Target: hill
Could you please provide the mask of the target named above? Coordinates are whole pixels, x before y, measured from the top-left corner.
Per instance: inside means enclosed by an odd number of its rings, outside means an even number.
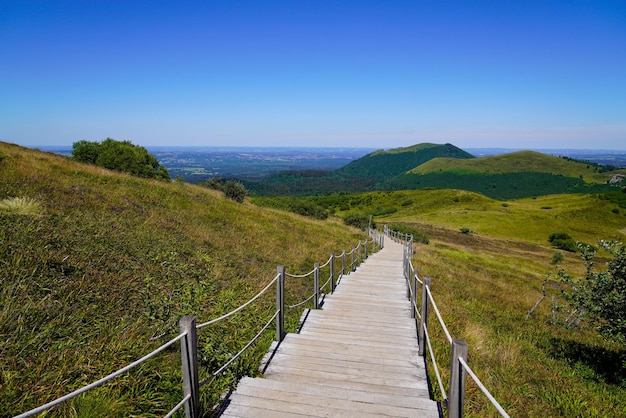
[[[36,151],[0,142],[0,381],[0,416],[13,416],[91,382],[143,356],[178,333],[177,320],[186,313],[205,320],[217,317],[247,300],[273,278],[279,263],[294,271],[310,270],[313,261],[326,259],[330,251],[351,247],[362,234],[337,222],[323,222],[225,199],[219,192],[184,183],[143,179],[76,162],[58,155]],[[64,405],[50,416],[162,416],[180,400],[181,383],[179,359],[174,348],[129,375]],[[205,372],[239,349],[273,313],[272,301],[256,309],[233,329],[233,325],[218,326],[200,334]],[[215,400],[239,373],[254,373],[270,341],[271,335],[225,379],[202,391],[205,404]],[[306,289],[295,285],[290,296],[295,301]],[[293,309],[287,323],[296,324],[300,313]]]
[[[440,158],[445,157],[457,159],[471,159],[475,157],[451,144],[438,145],[440,144],[423,143],[409,147],[375,151],[363,157],[353,161],[335,171],[337,173],[354,177],[382,179],[386,179],[405,172],[435,158]]]
[[[245,182],[246,188],[258,195],[287,195],[302,196],[341,192],[360,192],[378,189],[377,183],[392,178],[434,158],[448,157],[461,159],[474,157],[470,154],[450,144],[441,145],[437,144],[424,143],[409,147],[375,151],[349,163],[335,171],[285,171],[274,175],[260,181],[251,181]]]
[[[471,159],[436,158],[395,177],[381,181],[375,185],[375,190],[400,190],[434,188],[444,188],[461,189],[481,193],[488,197],[500,199],[510,199],[564,193],[603,193],[619,190],[620,183],[613,185],[607,184],[615,174],[623,171],[602,173],[598,172],[598,166],[530,151],[521,151],[502,155]]]

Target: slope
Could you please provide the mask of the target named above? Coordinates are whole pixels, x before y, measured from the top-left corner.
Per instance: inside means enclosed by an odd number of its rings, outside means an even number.
[[[375,190],[389,190],[439,188],[463,189],[480,193],[492,198],[509,199],[564,193],[602,193],[619,190],[620,184],[612,185],[607,184],[616,172],[600,173],[596,172],[596,167],[586,164],[531,151],[521,151],[508,154],[467,160],[444,158],[433,159],[407,172],[390,179],[384,180],[376,184]]]
[[[218,316],[251,297],[273,277],[277,265],[284,264],[293,271],[311,268],[312,260],[324,260],[332,249],[347,248],[357,240],[357,232],[336,222],[321,222],[224,199],[220,193],[184,183],[147,180],[74,162],[64,157],[0,143],[0,372],[0,416],[11,416],[53,399],[105,375],[146,354],[177,333],[177,320],[186,313],[204,320]],[[176,351],[172,349],[140,369],[60,408],[52,416],[86,415],[131,416],[162,416],[180,400],[180,368]],[[240,348],[240,344],[256,332],[272,310],[272,303],[256,306],[245,320],[221,326],[201,335],[203,365],[209,369]],[[232,372],[203,395],[205,404],[216,399],[238,374],[254,371],[270,340],[266,340]],[[295,286],[290,297],[298,298],[305,288]],[[290,322],[295,323],[300,315],[294,309]]]
[[[475,157],[451,144],[438,145],[440,144],[422,143],[410,147],[376,151],[354,161],[335,171],[338,173],[355,177],[383,179],[389,178],[412,169],[434,158],[438,158],[445,157],[457,159],[471,159]]]

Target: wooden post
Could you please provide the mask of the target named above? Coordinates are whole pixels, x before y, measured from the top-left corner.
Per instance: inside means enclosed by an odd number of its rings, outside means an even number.
[[[334,265],[335,259],[334,252],[331,252],[330,259],[330,280],[331,290],[331,294],[334,293],[335,287],[336,287],[335,283],[334,272]]]
[[[425,338],[425,329],[428,325],[428,320],[429,302],[427,289],[430,285],[431,279],[427,276],[423,278],[422,293],[421,316],[418,333],[419,355],[424,356],[425,354],[426,343]]]
[[[366,237],[364,248],[364,259],[366,260],[368,257],[368,240]]]
[[[315,263],[314,266],[314,309],[319,309],[319,272],[320,268],[319,267],[319,263]]]
[[[351,271],[354,272],[355,270],[355,264],[354,259],[355,249],[353,248],[351,252],[351,265],[350,263]]]
[[[453,340],[452,345],[450,381],[449,391],[448,414],[448,418],[461,418],[464,414],[464,400],[466,375],[465,371],[459,361],[460,358],[467,362],[468,347],[466,341],[462,340]]]
[[[276,321],[276,340],[279,344],[282,341],[285,335],[284,328],[285,299],[284,297],[285,277],[285,266],[280,264],[277,268],[278,279],[276,285],[276,307],[278,314]]]
[[[345,272],[346,256],[346,252],[347,251],[343,250],[342,255],[342,266],[341,273],[342,277],[344,275],[346,271]]]
[[[184,406],[186,418],[197,418],[200,416],[198,371],[197,348],[196,321],[194,317],[185,316],[179,320],[180,331],[188,333],[181,341],[181,356],[184,393],[185,396],[190,395],[189,399]]]
[[[414,300],[411,301],[412,306],[413,318],[417,318],[417,296],[418,276],[418,272],[414,270],[413,279],[413,294]]]
[[[357,261],[357,265],[360,265],[361,261],[361,247],[362,243],[359,239],[359,242],[357,248],[358,252]]]

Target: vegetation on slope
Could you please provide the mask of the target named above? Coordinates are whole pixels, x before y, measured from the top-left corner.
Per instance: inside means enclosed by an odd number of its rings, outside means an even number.
[[[384,179],[392,177],[412,169],[434,158],[447,157],[457,159],[471,159],[475,157],[451,144],[446,144],[442,145],[425,143],[416,145],[410,147],[393,149],[385,151],[381,150],[371,153],[357,160],[353,161],[336,171],[337,173],[347,175],[354,177]]]
[[[313,262],[327,259],[329,252],[351,247],[362,235],[332,220],[323,222],[225,199],[220,192],[188,184],[144,179],[75,162],[60,156],[0,143],[0,323],[0,416],[10,416],[31,409],[93,381],[137,359],[178,334],[177,320],[184,315],[195,315],[200,322],[217,317],[246,301],[274,277],[277,265],[285,263],[288,271],[298,272],[309,271]],[[50,416],[162,416],[182,398],[179,351],[176,344],[160,356],[115,381],[54,409]],[[270,295],[231,321],[200,331],[201,378],[240,348],[274,312],[274,295]],[[202,402],[207,407],[240,375],[254,372],[272,337],[271,332],[250,355],[229,370],[225,378],[202,389]],[[311,290],[295,282],[289,290],[287,303],[293,303]],[[288,325],[295,328],[300,312],[289,311]]]
[[[436,158],[410,170],[410,173],[419,174],[426,174],[444,171],[457,174],[500,174],[532,172],[537,173],[545,173],[570,177],[579,177],[590,183],[605,183],[611,176],[597,173],[597,166],[582,162],[553,156],[533,151],[520,151],[506,154],[467,160],[462,160],[446,158]]]

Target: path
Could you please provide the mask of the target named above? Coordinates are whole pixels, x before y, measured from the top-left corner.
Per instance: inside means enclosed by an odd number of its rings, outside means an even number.
[[[321,310],[311,310],[300,334],[287,334],[267,368],[263,378],[243,378],[231,398],[223,417],[373,417],[439,417],[437,404],[429,398],[423,359],[418,354],[416,327],[407,298],[402,266],[403,247],[386,238],[384,249],[369,257],[356,271],[344,277],[332,295],[327,296]]]

